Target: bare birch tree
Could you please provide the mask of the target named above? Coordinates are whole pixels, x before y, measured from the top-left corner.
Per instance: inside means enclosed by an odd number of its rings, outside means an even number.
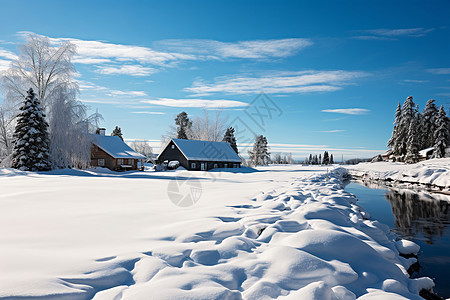
[[[12,105],[19,103],[29,88],[33,88],[48,117],[50,140],[50,157],[54,167],[87,167],[90,162],[90,153],[91,143],[89,132],[93,118],[86,116],[86,107],[76,99],[79,92],[78,85],[74,79],[75,69],[72,63],[72,59],[76,52],[76,46],[69,42],[63,42],[58,45],[53,45],[48,38],[31,33],[27,38],[27,42],[20,46],[20,53],[17,59],[12,62],[11,66],[2,77],[2,84],[6,102]],[[94,119],[99,117],[96,113]]]
[[[222,110],[218,110],[213,118],[210,117],[207,110],[203,110],[203,116],[194,118],[192,125],[188,133],[188,137],[189,139],[209,141],[222,141],[226,128],[227,123],[225,119],[222,114]]]

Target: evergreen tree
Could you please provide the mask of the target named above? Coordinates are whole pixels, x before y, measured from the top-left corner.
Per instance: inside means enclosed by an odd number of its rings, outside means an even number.
[[[313,164],[313,157],[311,153],[309,156],[309,160],[308,160],[310,165]]]
[[[238,150],[235,136],[234,135],[235,129],[232,127],[231,127],[227,128],[227,129],[223,139],[223,142],[226,142],[230,144],[233,149],[237,154],[239,153]]]
[[[417,123],[418,125],[418,120],[415,118],[413,118],[410,124],[408,132],[407,147],[407,152],[405,158],[405,162],[410,163],[415,163],[419,161],[419,141],[418,128]]]
[[[251,151],[248,151],[249,156],[251,164],[254,166],[263,165],[267,165],[269,161],[270,155],[268,151],[268,145],[267,138],[262,135],[260,135],[256,137],[255,142]]]
[[[399,101],[395,114],[394,127],[392,135],[388,142],[388,148],[390,148],[394,156],[400,155],[400,151],[398,142],[398,136],[399,134],[402,114],[402,110],[400,102]]]
[[[116,126],[114,130],[112,131],[111,136],[118,136],[123,142],[124,138],[123,140],[123,135],[120,127]]]
[[[192,122],[189,118],[186,112],[180,112],[175,119],[175,123],[178,127],[177,128],[177,138],[180,139],[188,139],[188,133],[190,130],[192,126]]]
[[[442,105],[439,110],[438,115],[436,122],[436,130],[434,135],[435,137],[433,156],[435,158],[441,158],[445,157],[445,151],[448,145],[449,131],[448,127],[446,114],[444,109]]]
[[[427,100],[427,102],[425,107],[423,111],[421,123],[421,138],[422,136],[421,143],[422,141],[421,148],[423,149],[435,146],[434,145],[434,136],[436,129],[436,120],[439,112],[435,104],[433,99]]]
[[[410,125],[413,120],[417,118],[417,107],[413,101],[413,97],[409,96],[405,101],[402,107],[401,118],[399,125],[399,129],[397,133],[396,146],[396,154],[401,162],[404,160],[407,153],[408,132],[409,132]]]
[[[13,137],[14,139],[14,146],[12,158],[12,167],[18,169],[26,171],[44,171],[50,169],[49,154],[48,124],[45,120],[45,115],[42,110],[40,103],[32,89],[30,88],[27,93],[23,106],[20,109]]]
[[[323,157],[323,161],[321,162],[325,165],[328,165],[330,162],[329,155],[327,151],[325,151]]]
[[[330,164],[334,164],[334,158],[332,153],[330,156]]]
[[[319,154],[318,161],[319,166],[321,163],[322,165],[322,159],[321,154]]]

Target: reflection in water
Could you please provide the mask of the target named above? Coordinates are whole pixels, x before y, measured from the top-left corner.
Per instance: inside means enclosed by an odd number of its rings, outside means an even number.
[[[390,188],[386,193],[386,199],[390,202],[395,220],[396,231],[401,235],[408,238],[417,237],[422,234],[427,244],[433,244],[433,238],[436,237],[442,238],[447,224],[450,224],[449,203],[443,200],[437,200],[428,194],[424,193],[418,193],[407,190],[402,190]]]

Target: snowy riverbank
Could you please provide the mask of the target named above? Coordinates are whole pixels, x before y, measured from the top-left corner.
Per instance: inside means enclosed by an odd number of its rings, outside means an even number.
[[[396,184],[410,185],[418,187],[422,186],[428,189],[436,189],[449,191],[450,185],[450,158],[446,158],[442,159],[434,159],[414,164],[410,164],[387,162],[365,163],[361,163],[357,165],[346,167],[351,175],[354,177],[365,180],[386,181]]]
[[[396,239],[385,225],[367,219],[353,196],[343,190],[342,177],[347,171],[341,168],[332,171],[327,182],[324,167],[303,166],[272,166],[255,170],[245,169],[226,172],[149,172],[109,173],[76,171],[72,170],[45,174],[1,169],[0,221],[0,299],[13,299],[25,296],[49,299],[219,299],[385,299],[421,299],[418,293],[423,288],[430,288],[434,285],[429,278],[409,279],[406,269],[416,260],[400,257],[399,250],[405,253],[418,252],[417,245]],[[169,195],[194,192],[199,202],[184,208],[173,204]]]

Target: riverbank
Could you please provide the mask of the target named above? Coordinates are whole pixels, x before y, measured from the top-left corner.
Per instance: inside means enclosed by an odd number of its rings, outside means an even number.
[[[410,164],[389,162],[363,163],[356,165],[346,167],[352,177],[365,181],[383,181],[385,184],[407,188],[426,190],[430,192],[442,193],[446,194],[450,193],[450,158],[434,159],[414,164]]]
[[[342,168],[334,169],[326,176],[326,166],[266,166],[255,170],[229,170],[209,172],[143,172],[107,173],[95,171],[63,170],[51,173],[19,172],[11,169],[0,172],[3,185],[0,204],[0,299],[148,299],[149,295],[154,298],[191,299],[296,299],[423,299],[418,295],[422,289],[431,289],[434,284],[428,277],[410,279],[407,269],[417,260],[401,256],[418,252],[417,244],[400,240],[384,224],[370,219],[351,194],[344,191],[343,178],[348,172]],[[191,193],[197,201],[186,207],[175,206],[173,197]]]

